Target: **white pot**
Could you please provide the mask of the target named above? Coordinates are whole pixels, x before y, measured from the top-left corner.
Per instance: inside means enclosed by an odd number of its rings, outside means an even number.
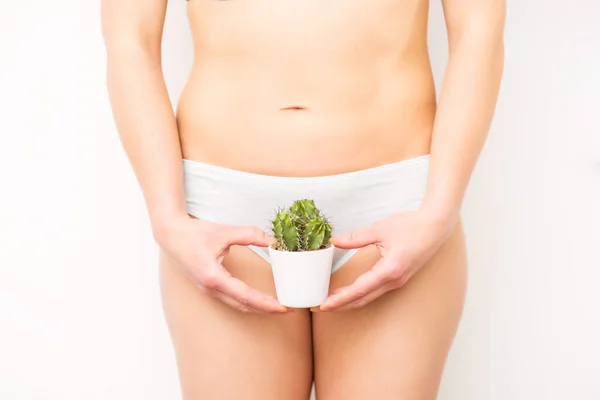
[[[307,308],[319,306],[327,297],[332,269],[334,246],[330,244],[327,248],[318,250],[297,252],[279,251],[269,246],[269,252],[278,301],[284,306],[294,308]]]

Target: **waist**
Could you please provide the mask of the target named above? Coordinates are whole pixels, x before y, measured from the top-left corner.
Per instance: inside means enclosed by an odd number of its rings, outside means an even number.
[[[351,68],[341,69],[337,77],[328,80],[329,71],[312,77],[309,85],[298,84],[291,76],[279,77],[269,73],[249,70],[244,75],[235,69],[208,64],[196,64],[178,104],[177,117],[184,158],[229,168],[267,175],[290,176],[320,176],[355,171],[395,162],[428,153],[435,110],[435,92],[428,68],[412,66],[387,74],[358,73]]]

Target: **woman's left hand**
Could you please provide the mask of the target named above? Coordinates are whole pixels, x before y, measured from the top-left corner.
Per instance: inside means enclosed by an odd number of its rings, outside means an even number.
[[[375,222],[366,228],[333,235],[330,242],[339,248],[344,249],[360,248],[373,244],[378,248],[381,254],[381,258],[371,269],[360,276],[351,285],[339,288],[332,293],[319,308],[323,311],[334,311],[361,308],[389,291],[401,288],[419,270],[447,239],[454,226],[454,222],[447,218],[442,218],[431,212],[422,209],[415,211],[411,211],[399,213]]]

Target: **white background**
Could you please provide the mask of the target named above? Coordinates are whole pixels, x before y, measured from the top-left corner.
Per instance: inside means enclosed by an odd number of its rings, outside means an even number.
[[[175,364],[159,301],[156,253],[140,192],[114,129],[104,82],[104,52],[99,23],[99,2],[67,0],[33,1],[1,0],[0,15],[0,398],[8,400],[159,400],[179,398]],[[600,290],[600,146],[598,100],[600,89],[600,4],[595,0],[521,0],[509,2],[506,35],[506,69],[495,122],[466,198],[464,213],[471,267],[470,288],[464,318],[449,360],[440,395],[441,400],[600,400]],[[165,73],[174,102],[185,82],[192,60],[184,0],[170,1],[165,36]],[[436,80],[440,84],[446,60],[445,29],[439,1],[432,2],[430,44]]]

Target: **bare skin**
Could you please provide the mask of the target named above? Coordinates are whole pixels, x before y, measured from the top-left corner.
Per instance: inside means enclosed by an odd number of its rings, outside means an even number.
[[[390,292],[365,306],[347,311],[314,313],[313,319],[315,372],[315,383],[319,399],[381,399],[430,400],[436,398],[444,365],[462,313],[466,289],[467,267],[464,237],[460,223],[450,237],[424,267],[401,288]],[[351,284],[380,258],[376,249],[370,248],[358,253],[355,258],[332,276],[332,290]]]
[[[276,175],[316,176],[363,169],[428,153],[435,112],[435,93],[426,44],[427,2],[383,0],[375,7],[359,0],[318,2],[288,1],[275,3],[267,1],[192,1],[188,2],[188,13],[195,46],[196,61],[178,105],[177,116],[184,157],[246,171]]]
[[[118,130],[145,197],[154,234],[161,249],[160,266],[164,310],[176,353],[184,399],[307,399],[314,378],[318,399],[376,399],[435,400],[447,355],[459,323],[465,295],[467,266],[464,239],[459,215],[462,199],[492,118],[502,70],[504,2],[493,0],[444,0],[444,8],[449,32],[450,60],[437,105],[427,49],[428,0],[381,0],[376,5],[362,1],[223,1],[191,0],[187,5],[194,42],[195,62],[174,116],[169,102],[160,66],[160,43],[166,0],[103,0],[103,29],[108,55],[108,85]],[[187,216],[181,176],[182,157],[244,171],[281,176],[321,176],[373,167],[429,153],[431,161],[427,193],[421,210],[397,215],[356,232],[345,232],[331,239],[340,247],[365,247],[332,276],[331,297],[317,310],[285,310],[276,302],[270,266],[244,246],[269,243],[270,238],[254,227],[232,227],[200,221]]]
[[[464,238],[459,226],[451,237],[431,260],[406,286],[360,309],[351,311],[313,313],[299,309],[290,314],[276,317],[249,313],[242,313],[200,293],[163,254],[160,265],[164,309],[175,347],[184,399],[308,399],[314,377],[318,399],[435,399],[444,364],[461,315],[465,295],[467,271]],[[232,274],[266,293],[276,295],[270,268],[263,260],[245,248],[234,248],[225,266]],[[347,285],[372,266],[379,258],[376,250],[370,248],[361,251],[332,276],[331,290]]]

